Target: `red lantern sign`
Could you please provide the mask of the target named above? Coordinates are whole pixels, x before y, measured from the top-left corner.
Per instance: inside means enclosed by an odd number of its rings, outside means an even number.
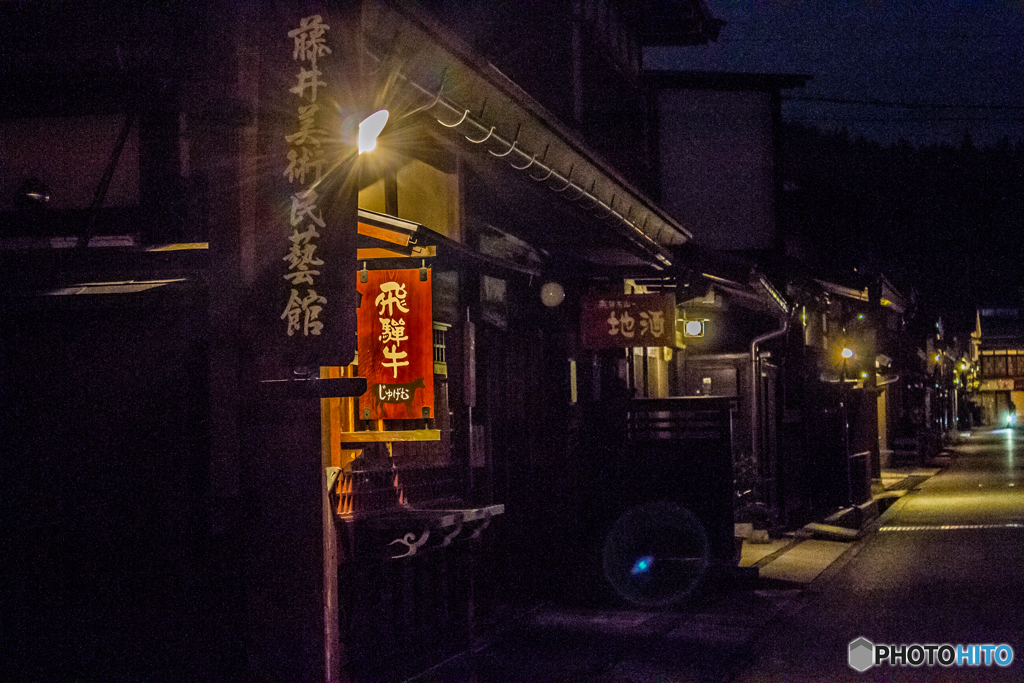
[[[431,270],[427,269],[361,271],[357,279],[357,288],[362,297],[358,315],[358,375],[366,378],[368,390],[359,401],[359,417],[363,419],[417,419],[432,418],[434,409],[432,308]]]

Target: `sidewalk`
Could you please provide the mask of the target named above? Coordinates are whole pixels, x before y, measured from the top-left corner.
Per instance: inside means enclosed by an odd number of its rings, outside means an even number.
[[[942,467],[904,467],[882,470],[880,479],[873,480],[873,499],[865,504],[840,511],[819,523],[809,524],[789,537],[774,539],[764,545],[744,541],[740,563],[741,567],[758,566],[760,577],[804,585],[810,583],[844,554],[850,547],[850,543],[859,539],[878,517],[906,492],[941,471]]]
[[[886,469],[873,485],[873,499],[869,504],[837,513],[817,525],[809,525],[791,535],[762,544],[743,542],[740,567],[758,567],[759,576],[725,591],[721,591],[695,603],[667,609],[569,609],[545,606],[527,614],[507,631],[479,647],[409,681],[427,683],[518,683],[522,681],[592,683],[672,683],[678,681],[729,681],[746,667],[754,649],[752,645],[770,621],[791,602],[799,598],[818,578],[838,570],[859,546],[855,541],[880,524],[893,501],[940,471],[942,467],[910,467]],[[830,538],[828,529],[844,529],[849,532],[842,541]],[[856,528],[843,527],[856,522]]]

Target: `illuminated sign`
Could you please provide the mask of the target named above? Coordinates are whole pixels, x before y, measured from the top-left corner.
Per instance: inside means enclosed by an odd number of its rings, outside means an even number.
[[[590,349],[636,347],[674,346],[676,337],[675,296],[671,294],[658,293],[654,294],[589,295],[582,297],[581,333],[583,346]]]
[[[432,299],[430,269],[361,271],[357,277],[357,287],[362,298],[358,313],[358,375],[367,379],[367,391],[359,400],[359,418],[364,419],[421,419],[434,417]]]

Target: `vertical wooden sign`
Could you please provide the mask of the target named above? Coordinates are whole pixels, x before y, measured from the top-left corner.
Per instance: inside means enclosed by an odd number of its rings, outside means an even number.
[[[352,175],[356,157],[355,150],[342,138],[340,114],[354,106],[351,100],[353,20],[328,3],[306,0],[298,3],[268,5],[263,23],[259,120],[259,172],[263,177],[263,203],[259,206],[254,247],[259,310],[257,354],[267,357],[261,363],[278,368],[260,374],[289,376],[292,367],[344,366],[351,362],[354,352],[355,304],[350,275],[355,265],[357,195]]]

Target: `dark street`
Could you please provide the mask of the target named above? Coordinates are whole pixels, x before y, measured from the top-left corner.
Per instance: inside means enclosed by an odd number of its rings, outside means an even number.
[[[1007,667],[875,666],[859,675],[847,663],[848,644],[860,637],[883,644],[1008,644],[1017,654],[1024,630],[1016,597],[1024,588],[1024,579],[1018,570],[1024,559],[1020,454],[1024,434],[1005,430],[975,432],[947,450],[953,455],[949,467],[918,485],[910,478],[911,489],[869,527],[867,534],[807,585],[765,577],[752,586],[662,611],[622,610],[542,610],[493,645],[417,678],[424,681],[591,681],[595,682],[764,681],[1021,680],[1021,661]],[[788,567],[795,577],[802,569]]]
[[[1008,644],[1018,653],[1024,629],[1019,600],[1024,584],[1020,569],[1024,555],[1022,537],[1021,453],[1023,434],[1009,430],[976,432],[951,449],[956,455],[949,467],[898,501],[884,518],[877,532],[839,561],[850,559],[839,570],[827,574],[787,608],[764,634],[756,664],[740,679],[745,681],[930,680],[1022,680],[1021,661],[1003,669],[995,666],[982,669],[929,667],[875,667],[859,675],[846,666],[848,644],[859,637],[886,644]]]

